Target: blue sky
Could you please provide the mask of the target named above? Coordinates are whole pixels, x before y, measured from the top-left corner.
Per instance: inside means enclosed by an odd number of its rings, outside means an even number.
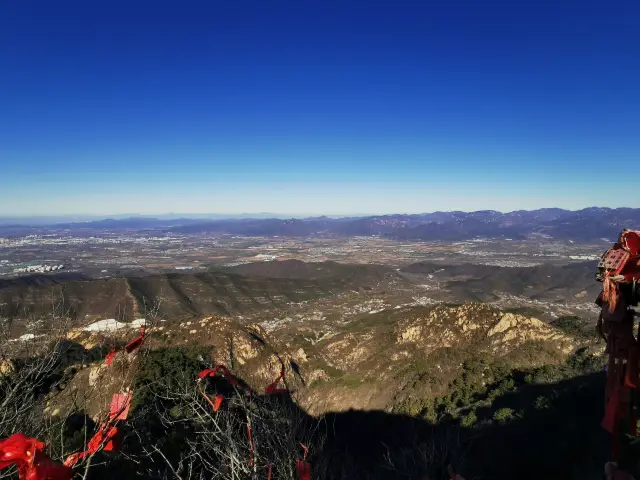
[[[144,1],[75,2],[5,1],[0,6],[0,215],[104,214],[185,212],[204,213],[273,212],[299,214],[391,213],[483,209],[509,210],[541,207],[640,206],[636,172],[640,153],[640,6],[636,0],[590,1],[505,0],[395,1]]]

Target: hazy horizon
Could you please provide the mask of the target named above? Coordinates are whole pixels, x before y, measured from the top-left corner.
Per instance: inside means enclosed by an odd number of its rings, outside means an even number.
[[[120,214],[101,214],[89,215],[85,214],[51,215],[0,215],[0,224],[15,221],[38,221],[43,224],[48,223],[59,223],[71,221],[83,222],[87,221],[114,220],[122,220],[132,218],[143,218],[168,220],[187,219],[219,220],[228,219],[255,219],[278,218],[282,219],[291,218],[316,218],[320,217],[339,218],[379,216],[390,215],[426,215],[441,212],[454,212],[473,213],[487,210],[482,209],[478,210],[440,210],[412,212],[402,211],[387,213],[376,212],[343,214],[321,213],[294,213],[288,214],[280,212],[254,212],[230,213],[178,213],[168,212],[151,214],[131,212]],[[492,210],[503,214],[507,214],[517,211],[534,211],[543,209],[525,209],[523,210]],[[579,209],[564,209],[557,207],[549,207],[569,211],[578,211],[590,208],[610,208],[612,207],[590,206]],[[635,208],[633,207],[616,207],[620,208]]]

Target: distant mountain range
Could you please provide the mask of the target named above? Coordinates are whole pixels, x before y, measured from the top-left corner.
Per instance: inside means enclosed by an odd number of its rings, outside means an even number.
[[[255,236],[278,236],[301,237],[330,235],[335,236],[369,236],[376,235],[401,240],[435,240],[452,241],[479,238],[502,238],[521,239],[546,236],[556,239],[582,241],[613,240],[622,228],[640,228],[640,208],[605,208],[593,207],[575,211],[554,208],[504,213],[493,211],[463,212],[459,211],[418,214],[401,214],[360,217],[320,217],[284,219],[280,218],[219,218],[215,219],[137,217],[106,219],[96,221],[61,223],[47,226],[31,227],[41,229],[66,229],[71,231],[128,230],[149,230],[162,233],[199,234],[225,234]],[[15,234],[24,229],[6,225],[0,228],[0,234]]]
[[[196,220],[204,221],[226,219],[240,219],[289,218],[291,215],[263,212],[257,213],[221,214],[201,214],[183,213],[179,214],[173,213],[151,215],[147,214],[138,214],[134,213],[113,215],[72,215],[38,216],[0,216],[0,226],[50,226],[62,224],[77,223],[83,224],[108,220],[140,220],[173,221]],[[332,218],[350,217],[364,217],[368,214],[359,214],[357,215],[331,215]],[[313,215],[295,215],[298,217],[309,217]]]

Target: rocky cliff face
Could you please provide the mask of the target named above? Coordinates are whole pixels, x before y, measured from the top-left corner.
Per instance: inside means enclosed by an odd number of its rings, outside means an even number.
[[[566,354],[575,347],[575,341],[540,320],[511,313],[504,313],[493,310],[482,304],[467,304],[459,307],[436,307],[427,314],[400,322],[397,329],[396,343],[400,345],[411,345],[427,355],[440,348],[451,347],[462,348],[473,346],[478,351],[486,351],[499,355],[506,355],[528,341],[540,341],[547,342],[553,347]]]
[[[400,312],[375,314],[364,324],[349,327],[314,346],[326,365],[337,371],[334,379],[317,388],[306,389],[305,404],[313,411],[340,410],[348,408],[366,409],[377,408],[388,409],[393,407],[400,393],[407,388],[415,374],[428,373],[443,388],[433,388],[431,394],[442,394],[446,389],[446,383],[460,373],[463,363],[476,357],[490,357],[494,360],[502,359],[514,368],[530,368],[549,363],[559,363],[579,346],[576,340],[537,319],[498,311],[483,304],[466,304],[461,306],[416,307]]]

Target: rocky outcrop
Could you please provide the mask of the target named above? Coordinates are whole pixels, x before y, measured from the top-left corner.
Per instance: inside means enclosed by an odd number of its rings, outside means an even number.
[[[393,391],[402,389],[412,377],[414,371],[428,372],[432,378],[441,378],[443,388],[456,375],[464,361],[476,355],[487,355],[492,359],[504,358],[516,367],[535,367],[553,361],[561,361],[578,347],[578,341],[559,330],[535,318],[502,312],[481,303],[469,303],[458,306],[419,307],[399,312],[384,312],[373,315],[370,321],[360,329],[336,334],[316,345],[327,363],[340,371],[318,391],[308,392],[304,398],[306,407],[316,412],[326,408],[336,409],[351,408],[386,408],[394,397]],[[544,348],[544,355],[536,355],[536,349]]]
[[[413,375],[420,371],[439,381],[444,389],[466,359],[478,354],[485,354],[492,358],[507,358],[519,366],[532,367],[549,360],[549,355],[540,358],[523,346],[535,343],[552,352],[559,361],[578,347],[578,341],[559,330],[537,319],[511,313],[504,313],[479,302],[455,306],[423,306],[400,310],[389,310],[368,315],[365,322],[336,327],[333,333],[312,344],[300,335],[281,343],[258,324],[244,325],[229,317],[207,316],[183,322],[165,323],[151,327],[147,349],[198,345],[210,351],[210,359],[203,358],[203,365],[226,364],[258,390],[273,381],[284,365],[288,387],[296,389],[296,397],[302,406],[314,413],[348,409],[386,409],[392,406],[398,391],[411,387]],[[123,387],[123,374],[131,369],[132,357],[119,353],[110,368],[99,362],[80,369],[72,385],[77,391],[102,389],[107,393]],[[73,340],[87,346],[107,341],[92,333],[72,334]],[[100,402],[88,410],[93,413],[101,410],[104,402]],[[527,350],[528,354],[517,364],[521,350]]]
[[[427,314],[400,322],[397,329],[396,341],[400,344],[410,344],[427,354],[444,347],[459,347],[472,346],[478,350],[489,350],[494,354],[505,355],[528,341],[540,341],[547,342],[551,348],[555,348],[565,354],[570,353],[576,346],[575,340],[538,319],[510,313],[499,312],[484,304],[470,303],[455,307],[437,306]]]

